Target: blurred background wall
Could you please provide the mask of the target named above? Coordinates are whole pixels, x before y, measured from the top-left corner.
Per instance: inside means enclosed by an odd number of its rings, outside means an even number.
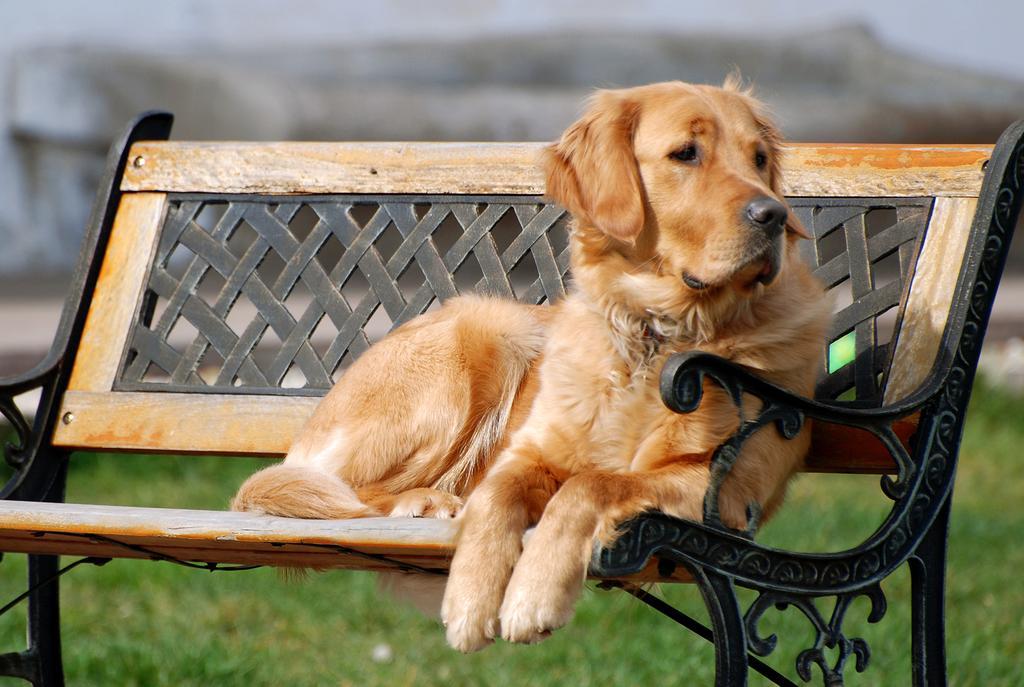
[[[75,0],[0,1],[0,351],[18,349],[31,359],[52,334],[47,307],[29,300],[46,297],[57,304],[72,266],[110,138],[131,116],[145,109],[164,108],[176,113],[175,137],[245,139],[552,140],[576,116],[581,99],[592,89],[670,79],[717,83],[735,66],[757,85],[791,139],[825,141],[992,142],[1009,122],[1024,115],[1024,51],[1019,38],[1024,16],[1024,2],[924,3],[877,0],[842,0],[814,5],[796,0],[693,3],[670,0],[608,1],[487,0],[339,2],[320,0],[191,0],[79,2]],[[24,342],[29,331],[40,330],[39,341]]]

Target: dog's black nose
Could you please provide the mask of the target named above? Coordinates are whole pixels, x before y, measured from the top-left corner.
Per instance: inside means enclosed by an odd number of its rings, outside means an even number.
[[[748,219],[754,227],[763,229],[771,236],[779,235],[788,215],[785,205],[774,199],[766,196],[755,198],[748,204],[745,211]]]

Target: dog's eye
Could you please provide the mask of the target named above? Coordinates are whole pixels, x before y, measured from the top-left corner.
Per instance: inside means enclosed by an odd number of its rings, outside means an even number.
[[[678,161],[689,164],[696,164],[699,158],[698,153],[697,144],[691,143],[669,154],[669,158]]]
[[[767,164],[767,157],[765,153],[758,151],[755,155],[754,161],[757,168],[760,169],[764,169]]]

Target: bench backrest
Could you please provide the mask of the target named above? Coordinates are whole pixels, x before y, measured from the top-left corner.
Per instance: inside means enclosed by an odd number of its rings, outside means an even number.
[[[477,144],[217,143],[141,141],[131,147],[119,186],[121,197],[52,441],[59,446],[93,449],[282,455],[317,401],[353,358],[395,326],[460,292],[478,290],[536,303],[562,296],[568,263],[567,214],[542,199],[543,180],[535,162],[541,144]],[[990,146],[800,145],[789,146],[784,162],[786,195],[815,238],[804,244],[806,256],[836,297],[836,319],[822,363],[831,367],[819,388],[819,397],[877,406],[908,396],[930,379],[953,303]]]

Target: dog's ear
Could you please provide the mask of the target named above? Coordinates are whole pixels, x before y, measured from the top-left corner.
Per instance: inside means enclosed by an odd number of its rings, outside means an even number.
[[[788,203],[783,201],[787,208],[787,219],[785,225],[787,232],[791,233],[802,239],[812,240],[813,237],[803,224],[801,220],[797,217]]]
[[[785,206],[785,230],[796,235],[802,239],[811,239],[811,233],[793,210],[782,194],[782,174],[779,147],[776,143],[769,155],[768,172],[768,184],[776,198]]]
[[[782,150],[782,135],[764,106],[753,95],[753,87],[745,84],[738,70],[734,70],[727,76],[723,85],[723,89],[740,95],[747,101],[763,139],[768,149],[768,161],[769,185],[774,195],[786,206],[787,212],[786,231],[801,238],[812,239],[811,235],[789,206],[783,194],[781,164]]]
[[[762,137],[768,149],[768,161],[769,185],[773,193],[787,208],[786,231],[801,238],[811,239],[812,237],[789,205],[783,193],[781,165],[782,151],[782,139],[781,134],[771,119],[762,111],[754,107],[755,120],[761,132]]]
[[[770,124],[772,133],[770,139],[768,135],[763,136],[769,145],[769,185],[773,193],[786,207],[787,215],[785,226],[787,232],[804,239],[812,239],[811,235],[790,206],[783,192],[782,182],[781,161],[782,154],[781,149],[781,140],[775,127]]]
[[[770,186],[775,196],[785,205],[787,212],[787,217],[785,225],[786,231],[795,235],[800,238],[811,240],[812,236],[795,213],[783,194],[780,157],[780,153],[776,145],[776,150],[771,153],[770,172]]]
[[[812,237],[789,205],[783,193],[781,163],[782,152],[781,147],[782,138],[777,128],[772,121],[759,112],[755,116],[769,151],[768,157],[769,185],[774,195],[787,207],[787,217],[785,226],[787,231],[803,239],[811,239]]]
[[[640,176],[633,150],[633,135],[640,106],[618,91],[598,91],[591,99],[584,115],[565,131],[561,139],[544,150],[543,163],[546,175],[546,195],[566,207],[579,221],[591,223],[612,238],[629,243],[636,240],[644,225],[644,206]]]

